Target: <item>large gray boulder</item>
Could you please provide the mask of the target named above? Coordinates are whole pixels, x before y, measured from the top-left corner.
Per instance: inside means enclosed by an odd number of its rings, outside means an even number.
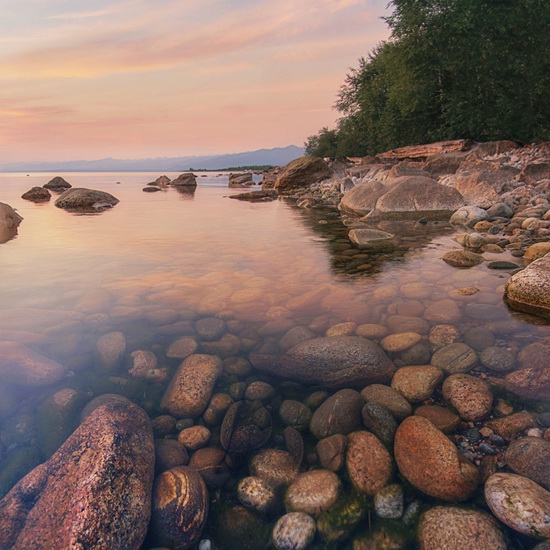
[[[61,194],[55,202],[55,206],[69,211],[86,212],[96,212],[101,211],[107,208],[111,208],[119,202],[117,198],[106,192],[82,188],[71,188]]]
[[[373,219],[415,219],[427,216],[431,218],[444,219],[449,218],[454,211],[463,206],[464,202],[462,196],[456,189],[442,185],[430,178],[421,176],[404,176],[394,180],[392,188],[377,200],[375,208],[367,217]]]
[[[389,382],[395,370],[395,366],[378,345],[364,338],[355,336],[313,338],[297,344],[280,357],[252,352],[249,358],[256,369],[308,384],[321,384],[330,388],[355,387],[362,388],[368,384]]]
[[[0,202],[0,243],[6,242],[12,238],[17,234],[17,229],[23,218],[18,214],[15,211],[10,205]]]
[[[294,160],[285,167],[278,176],[274,184],[274,188],[280,193],[288,192],[294,189],[302,188],[318,182],[328,177],[330,173],[329,165],[321,158],[313,156],[305,156]]]
[[[546,318],[550,318],[550,253],[545,256],[534,261],[523,270],[512,276],[507,282],[505,286],[505,298],[507,303],[514,309],[520,311],[542,316]]]
[[[378,199],[388,191],[388,187],[384,186],[381,182],[374,180],[367,182],[358,184],[343,196],[338,207],[343,212],[360,216],[364,216],[370,213],[374,208]]]
[[[126,550],[139,549],[145,537],[151,512],[151,495],[155,454],[151,425],[146,413],[134,404],[121,402],[104,405],[93,412],[48,461],[34,469],[13,488],[0,503],[0,547],[23,550],[31,548],[104,548]]]

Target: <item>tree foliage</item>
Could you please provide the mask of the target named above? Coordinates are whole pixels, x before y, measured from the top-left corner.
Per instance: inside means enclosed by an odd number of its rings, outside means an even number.
[[[523,142],[550,139],[550,2],[546,0],[392,0],[393,14],[385,19],[392,32],[390,40],[382,43],[365,58],[360,58],[358,68],[351,69],[338,95],[336,108],[342,115],[335,130],[324,129],[316,136],[308,137],[309,152],[319,154],[315,146],[330,134],[331,153],[322,156],[354,156],[372,154],[396,147],[440,140],[463,138],[478,140],[514,139]]]

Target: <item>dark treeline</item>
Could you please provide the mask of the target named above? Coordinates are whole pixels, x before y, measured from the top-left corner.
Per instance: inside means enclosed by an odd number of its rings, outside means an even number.
[[[395,147],[451,139],[465,138],[480,141],[506,139],[527,142],[550,139],[550,0],[392,0],[393,14],[385,19],[392,32],[389,40],[380,44],[365,58],[359,59],[359,67],[351,69],[339,93],[335,108],[342,114],[335,129],[324,128],[317,134],[309,137],[305,145],[307,154],[332,157],[372,155]]]

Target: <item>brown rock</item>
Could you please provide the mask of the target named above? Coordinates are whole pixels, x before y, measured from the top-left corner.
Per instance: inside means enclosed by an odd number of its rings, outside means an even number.
[[[341,484],[337,475],[331,471],[325,470],[312,470],[299,475],[291,484],[288,488],[285,495],[285,506],[288,512],[303,512],[311,515],[315,517],[325,510],[330,509],[337,501],[341,491]]]
[[[505,286],[505,297],[507,302],[513,309],[541,316],[545,318],[550,318],[550,292],[547,291],[550,287],[550,255],[547,255],[534,261],[523,270],[512,276],[507,282]]]
[[[364,404],[364,400],[360,393],[354,390],[348,389],[344,389],[337,392],[326,400],[320,406],[313,414],[309,428],[311,433],[320,440],[331,435],[338,434],[346,435],[359,427],[361,423],[361,411]]]
[[[454,507],[436,506],[425,512],[422,516],[419,524],[418,537],[419,546],[421,550],[463,550],[469,548],[484,548],[494,550],[504,550],[508,548],[504,537],[495,520],[488,514],[479,510],[472,510]]]
[[[155,472],[158,474],[177,466],[187,465],[189,461],[189,456],[184,446],[178,441],[171,439],[155,439]]]
[[[402,475],[411,483],[420,490],[429,495],[444,500],[465,501],[477,487],[478,479],[478,469],[462,459],[453,443],[428,420],[419,416],[410,416],[403,421],[396,432],[394,451],[397,464]]]
[[[505,455],[505,460],[508,466],[516,473],[532,480],[549,489],[550,489],[550,441],[536,437],[525,437],[512,442],[508,448]]]
[[[386,152],[377,154],[377,157],[381,159],[420,159],[429,157],[435,155],[447,154],[453,152],[461,152],[467,150],[470,146],[470,141],[462,139],[456,140],[444,141],[423,145],[408,146],[391,150]]]
[[[30,548],[105,548],[122,549],[140,548],[146,533],[151,509],[150,495],[152,485],[154,461],[154,447],[150,422],[143,410],[130,403],[117,403],[103,406],[95,410],[49,460],[35,469],[19,482],[0,503],[0,547],[26,550]]]
[[[56,176],[43,186],[44,188],[53,190],[58,191],[71,188],[71,184],[69,183],[63,178],[59,176]]]
[[[188,172],[179,175],[179,176],[170,182],[170,186],[181,187],[197,187],[196,177],[192,172]]]
[[[422,338],[420,334],[412,332],[406,332],[402,333],[392,334],[384,338],[381,343],[381,347],[386,351],[393,353],[401,352],[417,344]]]
[[[158,546],[165,546],[175,550],[184,550],[190,548],[200,539],[208,514],[208,506],[209,500],[207,488],[200,475],[189,467],[179,466],[165,472],[158,477],[155,481],[153,492],[153,507],[151,521],[151,530]]]
[[[324,468],[331,471],[336,472],[343,466],[345,457],[345,451],[347,444],[347,439],[345,435],[340,434],[336,434],[318,441],[316,448],[320,465]]]
[[[48,202],[51,198],[51,194],[48,190],[43,187],[33,187],[28,191],[26,192],[20,197],[26,200],[29,200],[33,202]]]
[[[229,477],[230,473],[224,461],[226,454],[222,449],[211,447],[205,447],[197,450],[193,453],[189,462],[189,467],[197,471],[206,483],[208,487],[213,488],[219,487],[225,483]]]
[[[178,435],[178,440],[187,450],[195,450],[206,445],[210,439],[211,433],[207,427],[198,425],[183,429]]]
[[[491,410],[493,400],[491,391],[486,383],[479,378],[463,374],[455,374],[448,377],[443,384],[442,391],[444,398],[449,401],[463,419],[467,421],[479,421],[488,415]]]
[[[528,399],[534,399],[545,400],[550,399],[550,367],[540,368],[532,368],[515,371],[509,374],[503,379],[499,379],[491,378],[490,381],[498,386],[502,386],[518,396]]]
[[[455,323],[461,319],[461,311],[456,301],[449,299],[444,299],[435,302],[429,305],[424,312],[424,318],[433,323]]]
[[[280,193],[290,191],[297,188],[301,188],[318,182],[329,176],[330,172],[329,168],[322,158],[310,156],[304,156],[291,162],[281,171],[274,183],[274,188]]]
[[[477,364],[477,355],[475,351],[466,344],[462,343],[454,343],[437,350],[432,357],[431,364],[440,368],[447,373],[451,374],[464,373],[472,369]]]
[[[473,267],[480,264],[484,261],[483,257],[479,254],[472,252],[464,250],[454,250],[444,254],[442,258],[446,263],[454,267],[465,268]]]
[[[43,386],[53,384],[62,379],[65,373],[65,368],[57,362],[34,351],[22,343],[10,341],[0,342],[0,376],[3,383],[8,383],[32,386]]]
[[[432,422],[436,428],[447,434],[454,432],[460,423],[460,417],[447,408],[434,405],[424,405],[417,408],[414,414],[425,418]]]
[[[517,435],[530,428],[536,427],[536,418],[530,413],[523,411],[499,419],[487,421],[485,424],[500,436],[508,440],[512,439]]]
[[[540,242],[529,246],[525,252],[523,257],[527,260],[533,261],[547,255],[550,251],[550,242]]]
[[[366,402],[372,402],[381,405],[387,409],[396,419],[401,420],[412,414],[412,407],[408,401],[404,398],[402,394],[395,389],[391,387],[380,384],[373,384],[364,388],[361,393]]]
[[[298,474],[298,465],[293,457],[289,452],[275,449],[263,449],[253,456],[250,462],[250,470],[251,474],[262,479],[274,488],[290,484],[294,480]]]
[[[194,354],[184,360],[176,372],[161,401],[161,407],[177,418],[196,418],[202,413],[208,404],[215,383],[223,368],[223,364],[218,357],[202,354]]]
[[[413,403],[423,401],[431,396],[443,378],[443,371],[438,367],[428,365],[426,366],[408,366],[397,370],[392,380],[391,387],[403,395],[404,398]]]
[[[348,436],[348,446],[346,454],[346,465],[349,477],[354,487],[358,490],[370,496],[374,495],[383,487],[387,484],[392,475],[392,462],[391,457],[385,446],[375,435],[365,431],[354,432]]]

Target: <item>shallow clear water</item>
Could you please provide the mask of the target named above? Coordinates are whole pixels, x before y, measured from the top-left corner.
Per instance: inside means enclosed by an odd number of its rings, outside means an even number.
[[[353,247],[347,238],[348,229],[334,212],[318,210],[303,211],[282,200],[264,203],[249,203],[226,198],[242,190],[227,189],[227,177],[211,173],[199,178],[195,193],[169,189],[156,193],[142,193],[143,186],[159,174],[135,173],[77,173],[64,176],[75,187],[86,187],[110,192],[121,200],[113,209],[93,215],[70,214],[54,206],[55,195],[49,203],[34,204],[19,197],[34,185],[42,186],[56,174],[0,174],[0,202],[11,204],[23,218],[17,237],[0,245],[1,287],[0,340],[17,340],[64,365],[68,371],[67,379],[53,387],[30,390],[0,383],[1,450],[5,460],[20,447],[35,446],[43,435],[37,434],[36,418],[44,398],[60,388],[73,387],[82,392],[85,402],[104,392],[124,393],[146,408],[152,418],[160,414],[159,401],[166,384],[132,380],[128,372],[133,350],[152,350],[160,365],[173,371],[181,361],[166,357],[167,347],[181,335],[196,336],[192,324],[200,318],[216,316],[227,321],[227,331],[236,337],[237,345],[223,359],[232,356],[247,357],[251,348],[265,346],[276,348],[284,333],[272,327],[275,320],[288,319],[284,332],[291,326],[304,326],[321,336],[332,326],[344,322],[385,325],[391,315],[421,317],[427,305],[451,297],[460,308],[460,317],[450,322],[463,334],[469,327],[488,326],[500,344],[517,353],[524,345],[550,335],[550,327],[530,317],[510,312],[502,300],[503,286],[510,274],[480,266],[465,270],[454,269],[439,259],[446,251],[460,248],[452,239],[454,231],[445,224],[382,223],[379,228],[397,233],[398,245],[393,251],[374,253]],[[123,331],[127,344],[122,362],[108,374],[97,370],[96,339],[110,331]],[[480,290],[473,296],[458,296],[455,289],[472,286]],[[220,380],[218,391],[240,378],[233,374]],[[262,374],[260,378],[274,384],[285,398],[285,385]],[[505,254],[485,254],[486,259],[512,259]],[[211,349],[199,341],[198,353]],[[241,377],[247,382],[255,378],[254,373]],[[106,291],[96,300],[95,290]],[[25,472],[23,467],[11,481]]]

